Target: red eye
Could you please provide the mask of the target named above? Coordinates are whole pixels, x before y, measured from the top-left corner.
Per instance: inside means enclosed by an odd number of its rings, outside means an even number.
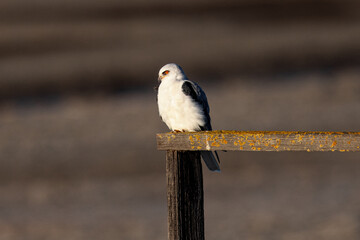
[[[166,75],[170,72],[167,70],[161,73],[164,75]]]

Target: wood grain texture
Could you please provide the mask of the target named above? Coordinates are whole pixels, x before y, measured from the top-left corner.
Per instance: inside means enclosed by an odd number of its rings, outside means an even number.
[[[168,240],[185,240],[192,239],[200,240],[204,239],[204,225],[203,190],[203,182],[202,169],[199,152],[179,151],[168,150],[166,156],[167,195],[168,211]]]
[[[194,151],[199,150],[219,150],[242,151],[306,151],[310,152],[315,151],[337,151],[341,152],[360,151],[360,132],[305,132],[283,131],[201,131],[203,132],[181,133],[163,133],[157,134],[157,142],[158,150],[190,150]]]

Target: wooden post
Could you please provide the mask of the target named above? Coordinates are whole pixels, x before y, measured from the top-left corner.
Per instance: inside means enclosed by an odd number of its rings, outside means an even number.
[[[164,133],[157,134],[157,146],[158,150],[166,150],[167,199],[168,203],[168,236],[169,240],[173,240],[204,239],[203,181],[202,176],[202,171],[199,151],[210,151],[219,150],[242,151],[305,151],[312,152],[317,151],[360,152],[360,132],[331,132],[267,131],[202,131],[198,132]]]
[[[167,195],[168,211],[168,240],[188,240],[192,239],[200,240],[204,240],[204,225],[203,190],[203,183],[202,168],[200,158],[200,153],[195,151],[180,151],[168,150],[166,156]]]

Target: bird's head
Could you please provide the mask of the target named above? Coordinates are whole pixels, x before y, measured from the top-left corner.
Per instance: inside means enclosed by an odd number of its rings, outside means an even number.
[[[180,66],[174,63],[170,63],[165,65],[160,69],[158,78],[159,82],[163,81],[165,79],[184,80],[187,79],[187,78],[185,74]]]

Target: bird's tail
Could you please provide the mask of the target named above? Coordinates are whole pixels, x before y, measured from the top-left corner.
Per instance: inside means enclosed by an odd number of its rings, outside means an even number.
[[[214,154],[210,151],[200,151],[202,157],[205,163],[209,170],[213,171],[220,172],[220,168],[219,163],[220,162],[217,154],[215,150],[216,158],[215,158]]]

